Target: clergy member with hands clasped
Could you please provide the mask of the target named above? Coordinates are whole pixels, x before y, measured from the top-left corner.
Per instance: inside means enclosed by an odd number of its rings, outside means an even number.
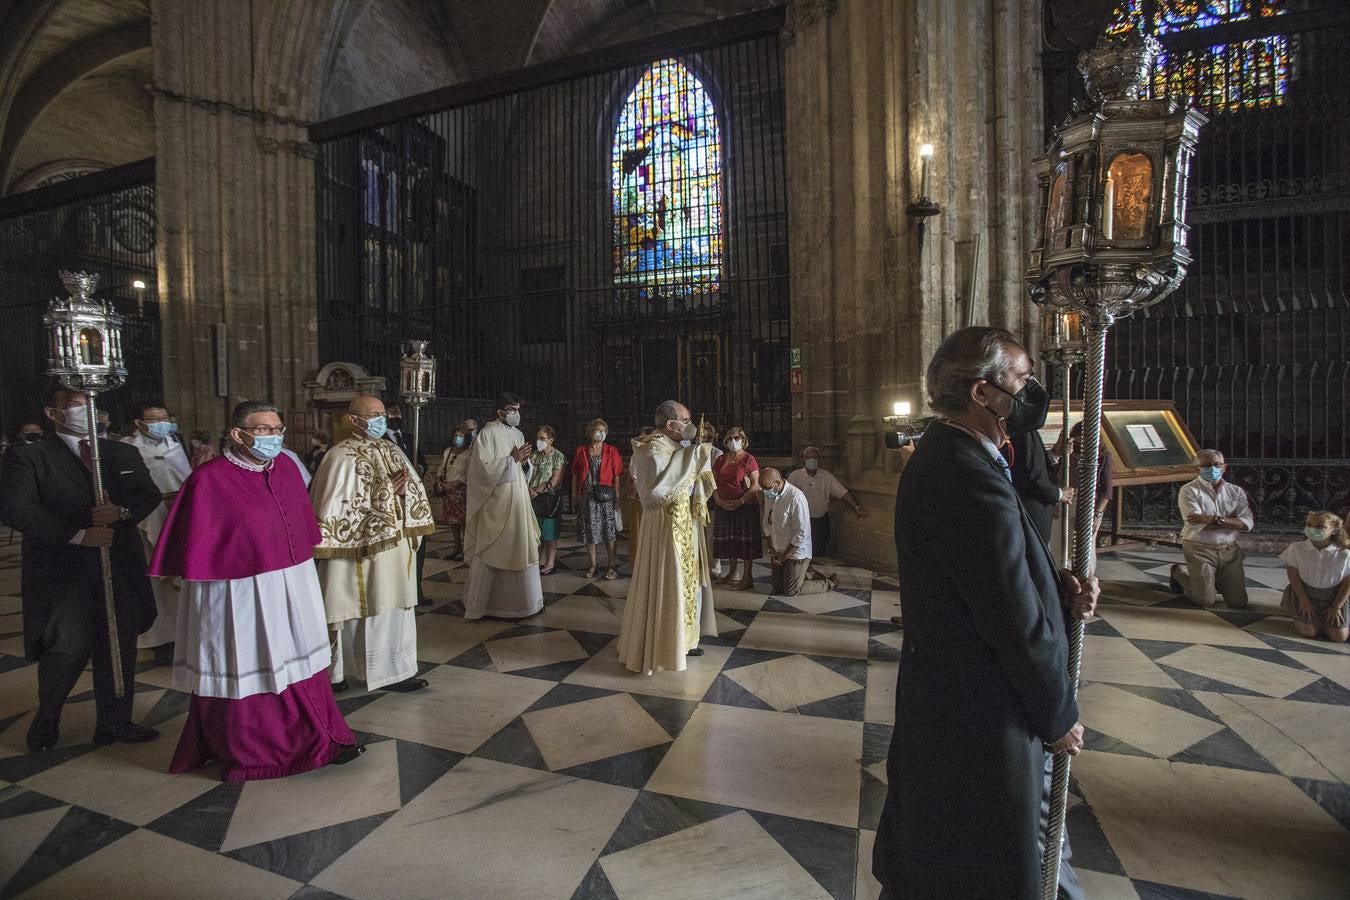
[[[888,898],[970,897],[1033,898],[1040,896],[1040,859],[1047,812],[1049,751],[1077,753],[1084,743],[1067,663],[1066,620],[1090,618],[1098,593],[1095,577],[1085,586],[1066,571],[1057,573],[1046,544],[1020,502],[999,447],[1013,434],[1035,430],[1044,422],[1049,398],[1032,375],[1032,360],[1006,330],[969,326],[950,335],[939,347],[926,372],[931,406],[941,417],[924,433],[899,485],[895,527],[904,625],[894,731],[887,765],[889,788],[876,839],[872,868]],[[1070,867],[1061,864],[1061,895],[1082,896]]]
[[[328,623],[334,634],[332,681],[340,693],[349,678],[365,683],[367,690],[383,689],[407,693],[426,687],[429,682],[417,676],[417,629],[415,611],[418,601],[416,556],[422,540],[435,529],[428,497],[407,456],[394,443],[383,439],[387,428],[386,410],[379,398],[367,395],[354,398],[347,411],[353,434],[326,453],[312,484],[312,501],[323,539],[316,550]]]
[[[226,783],[281,777],[354,760],[364,751],[336,706],[328,679],[330,647],[313,551],[322,538],[298,469],[280,455],[285,428],[275,405],[247,400],[234,408],[227,450],[194,471],[182,487],[163,525],[150,570],[154,576],[182,579],[173,676],[174,689],[192,692],[188,716],[169,770],[179,774],[218,761]]]

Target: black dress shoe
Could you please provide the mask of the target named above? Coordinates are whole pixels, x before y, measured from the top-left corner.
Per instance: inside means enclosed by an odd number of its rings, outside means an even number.
[[[699,657],[705,655],[704,649],[695,647],[687,652],[687,656],[692,657]]]
[[[366,752],[365,744],[345,745],[329,762],[330,765],[344,765],[353,761],[362,755]]]
[[[127,723],[113,728],[97,728],[93,737],[93,743],[100,746],[115,743],[144,743],[158,738],[160,734],[157,730],[151,727],[134,723]]]
[[[344,678],[344,680],[331,684],[331,689],[334,694],[345,692],[349,687],[348,683]]]
[[[27,745],[30,751],[35,753],[47,751],[55,747],[59,740],[59,729],[54,725],[45,725],[35,721],[30,728],[27,735]]]
[[[405,693],[411,693],[422,689],[428,686],[428,680],[418,677],[412,677],[396,683],[384,686],[383,690]]]

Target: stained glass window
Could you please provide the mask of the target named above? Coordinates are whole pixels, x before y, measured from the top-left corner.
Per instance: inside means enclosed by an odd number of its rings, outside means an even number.
[[[723,251],[722,152],[718,123],[713,104],[701,81],[681,62],[670,58],[652,64],[626,98],[615,131],[612,149],[612,183],[614,240],[613,271],[617,283],[639,287],[648,295],[708,293],[717,291]]]
[[[1271,35],[1198,49],[1159,54],[1153,78],[1154,96],[1191,96],[1199,106],[1212,111],[1221,111],[1282,105],[1289,88],[1292,54],[1288,37],[1281,35]],[[1287,11],[1286,0],[1127,0],[1115,8],[1108,32],[1116,33],[1142,25],[1146,31],[1158,35],[1280,15]]]

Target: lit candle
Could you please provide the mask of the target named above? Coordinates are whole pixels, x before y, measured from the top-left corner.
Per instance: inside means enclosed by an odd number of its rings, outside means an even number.
[[[88,338],[86,334],[81,333],[79,337],[79,345],[81,364],[86,365],[90,365],[90,351]]]
[[[930,183],[929,180],[929,164],[934,152],[934,148],[932,144],[926,143],[920,146],[919,153],[921,160],[921,186],[920,197],[925,199],[929,198]]]
[[[1113,236],[1114,198],[1115,189],[1112,177],[1108,174],[1105,184],[1104,199],[1102,215],[1102,237],[1106,240],[1111,240]]]

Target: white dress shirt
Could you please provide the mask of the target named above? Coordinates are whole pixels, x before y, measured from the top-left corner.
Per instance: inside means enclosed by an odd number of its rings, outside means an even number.
[[[813,551],[810,529],[810,512],[807,498],[804,492],[788,482],[784,482],[781,495],[771,503],[765,502],[762,522],[764,531],[769,537],[772,548],[777,552],[782,552],[795,545],[796,549],[788,558],[795,560],[811,559]]]
[[[809,509],[811,518],[821,518],[828,514],[831,499],[844,497],[848,491],[831,472],[818,468],[814,475],[803,467],[794,470],[787,478],[787,482],[802,492],[805,496]]]
[[[1217,516],[1240,519],[1248,532],[1255,526],[1245,490],[1224,480],[1213,484],[1198,477],[1179,488],[1178,505],[1184,524],[1187,515],[1201,514],[1211,518]],[[1194,525],[1185,523],[1180,535],[1183,541],[1220,545],[1236,542],[1236,530],[1229,528],[1214,528],[1206,524]]]
[[[1337,588],[1350,574],[1350,549],[1341,548],[1330,542],[1320,551],[1308,539],[1289,545],[1280,556],[1280,560],[1288,566],[1296,569],[1300,580],[1307,586],[1319,589]]]

